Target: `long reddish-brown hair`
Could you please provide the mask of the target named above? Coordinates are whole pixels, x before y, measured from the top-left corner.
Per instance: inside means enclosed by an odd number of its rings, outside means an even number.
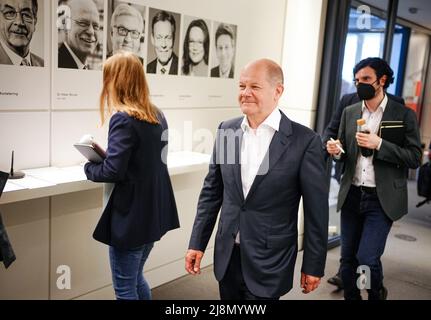
[[[113,111],[122,111],[137,119],[146,121],[153,124],[159,124],[157,116],[158,110],[150,101],[148,84],[145,75],[142,64],[137,56],[129,52],[120,51],[105,61],[103,68],[103,86],[100,98],[100,111],[102,126],[105,120],[105,117],[111,115]]]

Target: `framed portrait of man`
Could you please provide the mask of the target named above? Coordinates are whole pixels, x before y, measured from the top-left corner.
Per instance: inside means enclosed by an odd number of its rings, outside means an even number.
[[[130,2],[115,0],[108,1],[107,42],[107,58],[108,58],[120,50],[132,52],[139,57],[140,61],[144,64],[145,53],[146,49],[146,35],[145,35],[147,24],[145,20],[147,7]]]
[[[236,25],[218,22],[214,22],[212,48],[211,77],[220,78],[234,78],[235,74],[235,58],[236,54],[237,32],[237,27]]]
[[[47,4],[41,0],[0,0],[0,64],[5,65],[11,65],[27,67],[45,67],[44,48],[44,6]]]
[[[178,75],[179,61],[178,57],[179,49],[179,40],[181,16],[180,14],[158,9],[150,8],[149,11],[149,37],[147,53],[148,61],[145,72],[160,75]]]
[[[101,70],[103,59],[103,31],[104,9],[104,0],[58,0],[57,14],[58,46],[58,68],[74,69],[81,70]]]

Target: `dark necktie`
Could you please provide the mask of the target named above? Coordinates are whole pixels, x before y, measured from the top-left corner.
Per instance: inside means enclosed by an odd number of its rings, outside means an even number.
[[[160,71],[161,71],[162,74],[165,74],[166,72],[166,70],[163,66]]]
[[[21,63],[20,65],[23,66],[30,66],[30,64],[27,59],[24,58]]]

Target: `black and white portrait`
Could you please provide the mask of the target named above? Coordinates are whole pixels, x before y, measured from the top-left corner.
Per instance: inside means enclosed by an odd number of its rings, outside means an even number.
[[[208,76],[210,43],[210,29],[209,31],[210,21],[199,18],[187,16],[184,17],[184,32],[182,44],[183,44],[183,51],[181,69],[181,74],[191,76]]]
[[[40,67],[44,67],[44,22],[43,15],[45,2],[40,0],[0,0],[0,64],[8,65]]]
[[[58,47],[58,67],[72,69],[101,70],[102,65],[103,47],[103,32],[104,4],[104,0],[59,0],[57,11]]]
[[[147,73],[150,73],[162,75],[177,75],[179,63],[178,61],[179,43],[179,36],[181,16],[180,14],[167,11],[150,8],[149,11],[149,36],[147,56],[148,56]]]
[[[235,61],[236,49],[236,44],[237,26],[235,25],[223,23],[214,23],[214,32],[212,50],[212,60],[211,77],[226,78],[234,78]]]
[[[132,52],[139,57],[142,63],[144,62],[145,39],[145,15],[146,7],[139,5],[117,0],[110,0],[108,6],[108,27],[108,44],[107,57],[111,56],[120,50]]]

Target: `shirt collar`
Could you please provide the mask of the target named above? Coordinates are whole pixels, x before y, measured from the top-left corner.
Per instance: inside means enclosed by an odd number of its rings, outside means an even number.
[[[172,62],[172,55],[168,63],[164,65],[163,66],[157,58],[156,62],[157,60],[157,68],[156,73],[158,74],[162,74],[161,69],[163,68],[167,69],[166,70],[165,74],[169,74],[170,69]]]
[[[378,108],[375,110],[379,110],[377,109],[381,108],[383,112],[384,112],[388,102],[388,99],[386,94],[384,94],[384,97]],[[366,107],[364,99],[362,102],[362,113],[364,110],[365,109],[369,110]]]
[[[30,49],[25,57],[22,57],[17,54],[13,51],[0,39],[0,41],[1,45],[8,56],[14,65],[20,66],[23,59],[26,59],[31,66],[30,51]]]
[[[232,66],[230,66],[228,70],[226,72],[222,72],[221,69],[220,65],[219,67],[219,76],[222,78],[229,78],[229,76]]]
[[[81,62],[81,60],[77,57],[73,51],[68,45],[65,41],[64,44],[67,49],[71,55],[78,67],[78,69],[84,69],[85,65],[85,64]]]
[[[268,117],[259,125],[258,129],[265,126],[271,128],[276,131],[279,131],[279,128],[281,119],[281,115],[280,111],[278,107],[276,107]],[[244,116],[243,121],[242,119],[241,127],[244,132],[249,129],[251,128],[248,121],[247,116]]]

